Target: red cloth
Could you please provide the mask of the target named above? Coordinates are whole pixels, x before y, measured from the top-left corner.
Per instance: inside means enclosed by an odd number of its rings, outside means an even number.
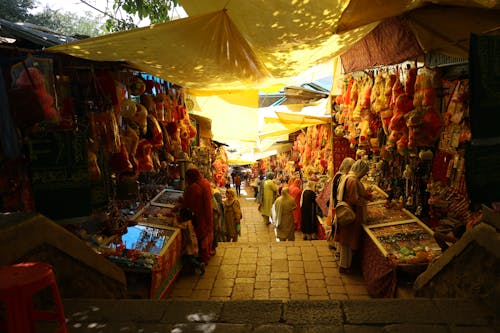
[[[206,263],[210,258],[212,252],[213,232],[212,201],[212,191],[209,181],[202,177],[198,170],[191,169],[186,172],[186,180],[188,185],[184,193],[183,207],[188,208],[195,214],[194,227],[198,239],[199,251],[199,256],[201,261]]]
[[[323,190],[316,199],[316,202],[321,210],[323,214],[323,216],[327,216],[328,214],[328,207],[327,203],[329,202],[332,190],[332,181],[328,181]]]
[[[365,234],[363,239],[363,243],[361,261],[361,267],[367,290],[370,296],[382,298],[391,298],[395,297],[397,284],[396,269],[397,267],[387,258],[383,255],[369,236]]]
[[[293,198],[297,206],[297,208],[293,210],[294,222],[295,230],[300,230],[301,222],[301,217],[300,200],[302,192],[300,179],[296,179],[289,187],[290,194]]]

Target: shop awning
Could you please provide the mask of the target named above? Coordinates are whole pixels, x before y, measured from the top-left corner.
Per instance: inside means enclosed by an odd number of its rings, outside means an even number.
[[[252,89],[276,91],[290,83],[294,77],[315,66],[329,62],[335,55],[345,50],[375,27],[376,22],[342,34],[334,34],[342,13],[349,2],[344,0],[317,0],[306,3],[280,0],[272,1],[217,1],[187,1],[182,3],[191,17],[146,27],[112,34],[49,48],[48,52],[61,52],[77,57],[98,61],[125,61],[138,69],[190,89],[194,95],[199,89],[205,93]]]
[[[330,0],[300,1],[277,0],[271,1],[221,0],[202,1],[196,0],[181,0],[180,2],[190,17],[147,27],[107,35],[48,48],[48,52],[60,52],[87,59],[99,61],[126,61],[138,69],[190,89],[208,92],[249,89],[264,89],[288,85],[292,78],[316,65],[323,64],[344,53],[386,19],[396,16],[404,19],[414,33],[422,50],[429,52],[433,50],[452,55],[465,55],[470,32],[484,33],[498,28],[500,13],[500,1],[435,0],[432,6],[425,0],[387,0],[383,1],[363,0]],[[393,48],[384,48],[386,60],[391,61]]]

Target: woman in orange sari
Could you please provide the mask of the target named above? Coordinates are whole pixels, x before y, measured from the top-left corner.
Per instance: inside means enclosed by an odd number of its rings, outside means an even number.
[[[195,228],[195,232],[198,240],[199,252],[199,260],[204,263],[207,263],[214,252],[212,247],[214,236],[213,228],[212,205],[212,190],[209,181],[205,179],[198,169],[193,168],[187,170],[185,175],[187,187],[184,192],[182,204],[182,208],[189,208],[194,214],[194,219],[193,223]]]
[[[302,190],[301,181],[299,177],[294,177],[293,180],[291,178],[289,185],[289,191],[296,204],[297,208],[293,210],[294,222],[295,230],[298,231],[301,229],[301,218],[300,201],[302,193]]]

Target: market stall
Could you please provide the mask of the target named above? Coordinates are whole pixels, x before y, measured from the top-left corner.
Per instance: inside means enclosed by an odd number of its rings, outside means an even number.
[[[213,150],[210,137],[197,133],[201,128],[204,134],[211,132],[187,113],[183,88],[120,63],[95,62],[76,59],[64,55],[30,54],[17,51],[16,56],[6,59],[8,65],[2,78],[7,78],[9,108],[2,115],[7,117],[6,129],[18,129],[10,132],[9,140],[18,144],[19,151],[7,151],[9,159],[1,165],[0,188],[0,201],[2,212],[16,211],[39,212],[69,230],[94,250],[122,268],[126,275],[128,297],[160,298],[164,296],[182,268],[181,262],[182,242],[180,231],[172,225],[175,213],[162,202],[165,192],[172,190],[178,198],[184,188],[184,174],[187,168],[195,166],[209,176],[212,172]],[[19,93],[33,96],[26,104]],[[11,197],[12,190],[20,193]]]
[[[391,206],[386,200],[380,199],[388,195],[384,194],[367,205],[367,222],[363,227],[365,232],[361,254],[361,266],[363,275],[368,291],[372,297],[394,297],[396,293],[399,274],[403,273],[415,277],[426,269],[429,263],[441,254],[441,249],[433,237],[433,231],[409,211],[403,208]],[[379,188],[372,193],[380,193]]]

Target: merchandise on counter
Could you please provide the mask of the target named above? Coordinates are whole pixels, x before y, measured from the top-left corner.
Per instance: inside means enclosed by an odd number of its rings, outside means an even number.
[[[441,254],[441,249],[434,239],[431,231],[418,221],[396,223],[392,225],[364,227],[368,234],[377,245],[384,255],[390,259],[395,264],[427,264],[433,259]]]
[[[140,224],[142,223],[146,223],[162,225],[172,225],[174,217],[173,207],[167,207],[157,206],[150,204],[148,204],[135,215],[130,219]]]
[[[367,220],[366,225],[374,225],[393,222],[399,221],[410,220],[415,220],[415,217],[413,216],[407,211],[403,209],[392,208],[388,208],[385,202],[380,202],[378,203],[369,204],[367,208]]]
[[[156,197],[151,200],[151,205],[158,206],[169,207],[173,207],[177,204],[180,197],[182,196],[183,192],[181,191],[166,189],[165,189],[159,193]]]

